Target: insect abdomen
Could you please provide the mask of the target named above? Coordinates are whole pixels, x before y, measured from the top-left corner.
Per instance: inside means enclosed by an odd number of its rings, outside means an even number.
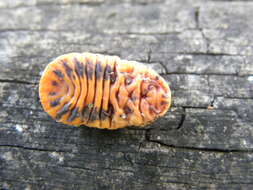
[[[138,62],[122,60],[118,57],[87,53],[70,53],[57,58],[47,66],[41,78],[39,90],[40,98],[44,110],[52,117],[58,121],[67,124],[76,126],[83,125],[100,128],[115,129],[133,125],[138,126],[143,126],[153,121],[160,116],[164,115],[170,106],[171,102],[171,93],[169,87],[163,78],[158,75],[155,71]]]

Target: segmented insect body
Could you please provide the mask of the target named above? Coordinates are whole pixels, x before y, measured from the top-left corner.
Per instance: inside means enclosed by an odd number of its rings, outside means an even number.
[[[153,70],[138,62],[123,60],[116,56],[107,56],[98,54],[86,53],[69,53],[61,56],[57,58],[48,65],[44,71],[40,81],[39,90],[40,100],[45,111],[53,118],[59,122],[74,126],[85,125],[91,127],[111,129],[116,129],[128,126],[143,126],[153,121],[157,118],[164,115],[170,107],[171,101],[171,93],[169,87],[163,78]]]

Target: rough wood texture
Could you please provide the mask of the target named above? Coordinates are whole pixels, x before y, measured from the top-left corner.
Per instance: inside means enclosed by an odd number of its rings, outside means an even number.
[[[249,190],[253,189],[253,34],[253,2],[249,1],[153,0],[58,0],[54,1],[44,0],[0,0],[0,189],[78,189],[97,190],[102,189],[167,190],[212,189]],[[85,51],[119,55],[125,59],[140,61],[150,65],[162,74],[170,84],[174,97],[173,106],[166,116],[147,128],[142,129],[130,128],[114,131],[99,130],[85,127],[77,128],[56,123],[43,111],[38,99],[38,82],[40,75],[46,64],[59,55],[69,52],[83,52]]]

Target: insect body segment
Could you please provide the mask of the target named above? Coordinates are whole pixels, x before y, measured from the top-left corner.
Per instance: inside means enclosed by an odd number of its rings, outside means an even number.
[[[70,53],[57,58],[47,66],[40,80],[39,93],[41,102],[44,109],[51,117],[58,121],[66,124],[75,126],[84,125],[91,127],[111,129],[116,129],[134,125],[137,126],[143,126],[153,121],[157,118],[165,114],[169,108],[171,103],[171,93],[169,87],[163,78],[158,75],[155,71],[138,62],[122,60],[119,57],[88,53]]]

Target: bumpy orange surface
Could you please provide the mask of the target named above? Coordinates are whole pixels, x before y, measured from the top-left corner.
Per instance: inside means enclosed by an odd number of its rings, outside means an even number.
[[[122,60],[119,57],[88,53],[70,53],[59,57],[47,65],[40,80],[39,91],[40,100],[45,111],[53,118],[57,121],[70,125],[78,126],[83,125],[99,128],[114,129],[122,128],[128,126],[144,126],[166,113],[170,106],[171,102],[171,93],[168,85],[164,79],[153,70],[138,62]]]

